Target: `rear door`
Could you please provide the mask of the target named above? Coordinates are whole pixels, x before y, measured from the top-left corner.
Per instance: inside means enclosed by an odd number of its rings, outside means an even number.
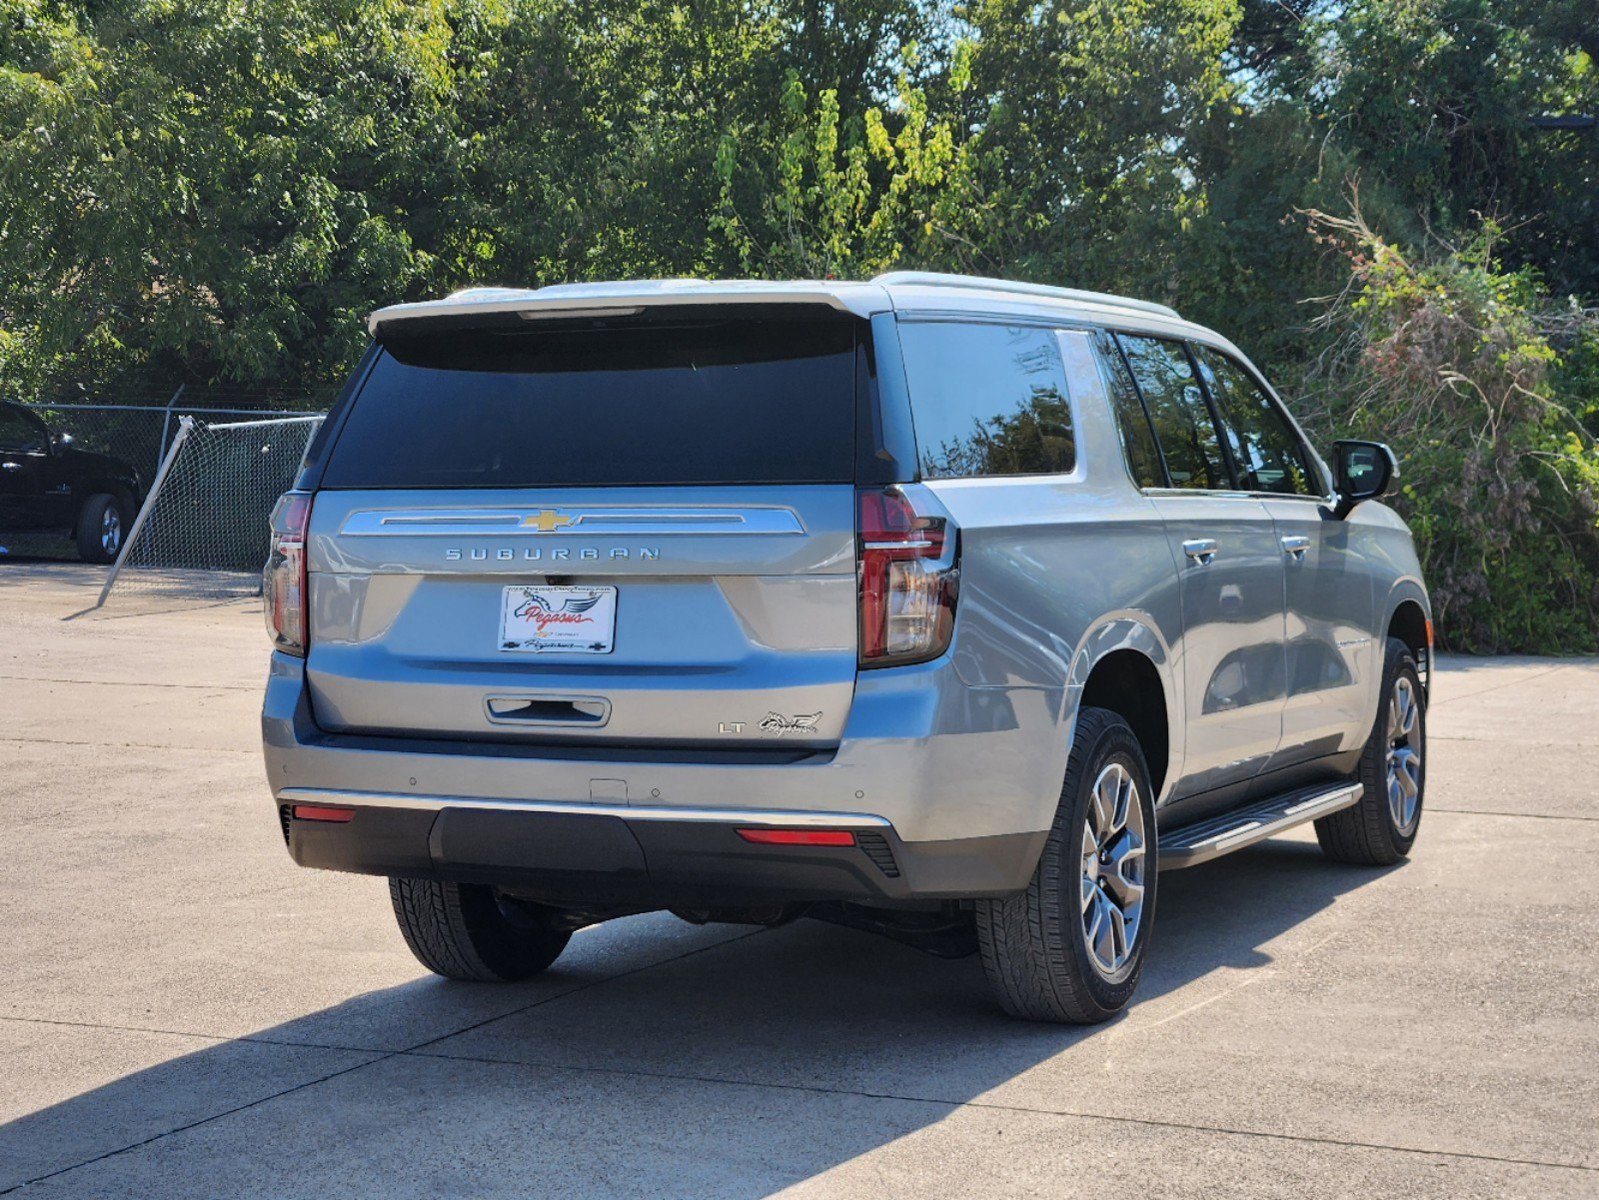
[[[1226,451],[1185,345],[1179,341],[1124,334],[1116,335],[1153,425],[1171,486],[1154,494],[1180,573],[1183,625],[1180,656],[1187,715],[1184,771],[1172,794],[1179,799],[1248,781],[1265,766],[1280,744],[1285,665],[1283,556],[1272,519],[1263,502],[1235,488]]]
[[[311,641],[307,674],[316,720],[330,730],[477,740],[555,742],[610,746],[823,747],[839,741],[854,691],[857,640],[854,490],[858,393],[867,386],[865,325],[839,313],[799,306],[775,306],[763,313],[524,322],[389,338],[329,432],[310,530]]]

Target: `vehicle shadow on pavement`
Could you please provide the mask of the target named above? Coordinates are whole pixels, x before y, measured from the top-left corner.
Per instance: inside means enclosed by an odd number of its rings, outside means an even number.
[[[1212,997],[1211,973],[1268,967],[1271,943],[1384,873],[1325,864],[1311,844],[1271,842],[1215,864],[1163,876],[1153,953],[1132,1009],[1094,1029],[1037,1025],[1007,1019],[993,1008],[978,959],[942,961],[861,933],[809,921],[717,940],[697,930],[688,952],[661,961],[639,931],[622,938],[605,926],[579,934],[569,957],[541,979],[512,989],[452,984],[430,978],[368,993],[265,1030],[173,1058],[0,1126],[0,1190],[67,1170],[37,1194],[154,1195],[613,1195],[766,1196],[941,1122],[957,1106],[1014,1083],[1064,1053],[1124,1053],[1141,1024],[1164,1024]],[[1096,1111],[1093,1097],[1072,1069],[1025,1080],[1029,1105],[1069,1113]],[[659,915],[632,919],[666,935],[675,919]]]

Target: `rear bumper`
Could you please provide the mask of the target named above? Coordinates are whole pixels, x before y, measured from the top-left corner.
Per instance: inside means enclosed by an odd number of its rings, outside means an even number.
[[[1052,821],[1065,754],[1059,695],[1036,689],[972,689],[960,684],[946,662],[862,675],[843,742],[833,752],[750,755],[469,743],[332,735],[315,724],[301,660],[274,653],[262,718],[266,768],[278,805],[321,804],[357,810],[349,824],[285,820],[290,853],[304,865],[362,872],[496,882],[569,899],[697,906],[761,899],[916,900],[1005,895],[1027,887]],[[859,831],[851,847],[753,845],[738,837],[737,828],[758,825],[786,828],[808,824]]]
[[[486,806],[467,800],[290,789],[280,796],[280,818],[289,851],[299,865],[364,873],[494,884],[551,903],[660,907],[716,907],[797,901],[846,900],[885,902],[1001,895],[1025,888],[1046,834],[1024,834],[917,844],[905,843],[881,818],[826,819],[828,829],[850,828],[856,842],[847,846],[751,845],[736,830],[751,827],[800,828],[821,826],[823,814],[791,814],[795,819],[776,821],[771,813],[659,809],[640,814],[601,807],[589,812],[535,804]],[[326,807],[354,813],[341,823],[294,816]]]

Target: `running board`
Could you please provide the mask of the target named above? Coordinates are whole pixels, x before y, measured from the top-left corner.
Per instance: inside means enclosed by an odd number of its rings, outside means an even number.
[[[1325,784],[1299,789],[1208,819],[1159,833],[1158,868],[1167,870],[1193,866],[1257,843],[1299,825],[1354,805],[1361,798],[1363,787],[1357,781],[1330,786]]]

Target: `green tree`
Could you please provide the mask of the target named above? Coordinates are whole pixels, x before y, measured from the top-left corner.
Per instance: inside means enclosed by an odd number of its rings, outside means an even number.
[[[69,377],[115,384],[137,377],[317,380],[347,361],[358,336],[357,314],[429,274],[432,264],[409,235],[405,200],[417,171],[446,158],[451,29],[436,6],[331,0],[244,8],[220,2],[107,8],[91,22],[65,8],[24,0],[0,20],[0,253],[6,265],[7,376],[42,389]]]
[[[1442,641],[1448,648],[1482,652],[1572,652],[1599,649],[1599,448],[1593,436],[1592,348],[1599,337],[1599,319],[1551,299],[1530,270],[1506,270],[1499,258],[1503,231],[1486,221],[1467,242],[1423,257],[1410,255],[1373,231],[1356,204],[1351,217],[1310,213],[1313,230],[1347,259],[1348,287],[1327,309],[1322,322],[1329,350],[1308,381],[1307,416],[1327,435],[1375,437],[1393,443],[1405,464],[1399,506],[1413,525],[1430,585]]]

